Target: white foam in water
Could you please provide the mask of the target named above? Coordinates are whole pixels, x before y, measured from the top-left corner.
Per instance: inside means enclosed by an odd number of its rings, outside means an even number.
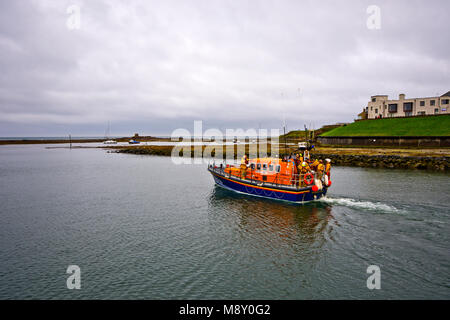
[[[327,203],[350,207],[353,208],[371,210],[376,211],[395,212],[399,212],[401,211],[394,207],[381,202],[361,201],[349,198],[334,198],[324,197],[319,200]]]

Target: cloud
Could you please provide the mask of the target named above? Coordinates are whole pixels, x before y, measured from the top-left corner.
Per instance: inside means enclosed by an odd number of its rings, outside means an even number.
[[[104,1],[16,1],[0,2],[0,135],[64,134],[68,132],[79,134],[101,134],[108,120],[124,134],[142,130],[147,134],[170,134],[171,130],[188,125],[195,119],[204,120],[205,126],[228,127],[280,127],[284,117],[290,128],[302,127],[304,123],[322,124],[353,120],[372,94],[396,94],[403,92],[410,96],[428,96],[449,91],[450,80],[449,42],[442,36],[447,30],[448,1],[378,1],[381,12],[381,29],[369,30],[366,25],[368,2],[362,1],[229,1]],[[81,29],[69,30],[66,25],[69,15],[66,10],[72,4],[81,8]]]

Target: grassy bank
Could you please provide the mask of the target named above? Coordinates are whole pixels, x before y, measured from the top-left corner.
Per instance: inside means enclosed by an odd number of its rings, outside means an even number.
[[[358,121],[353,123],[335,128],[320,135],[325,137],[340,136],[450,136],[450,115],[442,115],[440,116],[414,117],[408,118],[386,118],[382,119]]]
[[[326,125],[317,130],[305,132],[305,130],[296,130],[290,131],[284,135],[280,135],[279,138],[279,142],[283,142],[285,138],[289,141],[302,141],[306,140],[306,135],[308,134],[310,139],[313,131],[315,137],[316,136],[323,135],[323,134],[341,126],[342,125]]]

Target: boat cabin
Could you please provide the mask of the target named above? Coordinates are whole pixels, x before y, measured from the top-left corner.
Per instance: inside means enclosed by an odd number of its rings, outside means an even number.
[[[295,183],[298,177],[298,170],[293,159],[290,159],[286,161],[276,158],[257,158],[253,159],[249,159],[249,166],[246,170],[245,178],[243,175],[243,171],[240,167],[228,166],[224,169],[225,173],[238,177],[253,180],[270,183],[288,185],[296,184]]]

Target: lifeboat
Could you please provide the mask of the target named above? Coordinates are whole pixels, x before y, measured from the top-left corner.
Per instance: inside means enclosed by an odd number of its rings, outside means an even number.
[[[328,187],[332,185],[325,173],[321,177],[318,173],[313,171],[302,174],[299,171],[293,159],[284,160],[277,158],[255,158],[249,160],[247,165],[238,166],[223,164],[217,165],[214,163],[208,165],[208,170],[212,175],[217,185],[224,188],[236,192],[261,197],[300,203],[316,200],[326,195]]]

